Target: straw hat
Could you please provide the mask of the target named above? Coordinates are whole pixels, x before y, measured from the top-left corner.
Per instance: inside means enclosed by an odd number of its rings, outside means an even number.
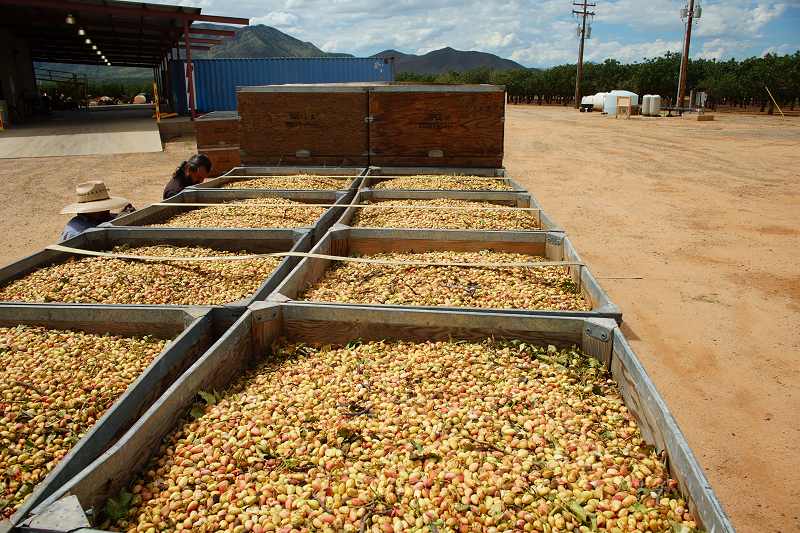
[[[103,181],[90,181],[76,185],[77,198],[77,202],[62,209],[61,214],[82,213],[88,213],[104,211],[123,208],[130,203],[127,199],[120,197],[110,197]]]

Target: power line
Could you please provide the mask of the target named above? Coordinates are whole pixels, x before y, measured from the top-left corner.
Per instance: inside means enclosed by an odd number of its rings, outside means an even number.
[[[572,14],[581,17],[581,25],[576,30],[576,34],[580,32],[580,37],[579,56],[577,68],[575,103],[575,108],[580,108],[581,102],[581,92],[582,70],[584,47],[584,41],[587,37],[586,26],[586,17],[592,17],[596,14],[587,10],[596,7],[596,4],[591,4],[586,0],[582,2],[573,1],[573,7]],[[580,8],[580,10],[576,10],[575,7]],[[588,31],[591,32],[591,26]]]
[[[742,44],[734,32],[732,28],[723,15],[718,5],[713,3],[709,0],[708,3],[714,6],[719,14],[723,21],[729,29],[730,32],[739,45],[742,52],[746,55],[747,53]]]

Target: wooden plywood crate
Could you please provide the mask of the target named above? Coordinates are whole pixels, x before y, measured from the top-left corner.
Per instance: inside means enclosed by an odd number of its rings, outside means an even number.
[[[10,328],[22,325],[41,327],[51,330],[68,330],[99,335],[111,334],[127,337],[138,335],[152,335],[161,339],[175,339],[149,365],[46,476],[36,486],[33,492],[5,525],[0,522],[0,529],[22,521],[31,509],[43,501],[80,472],[120,438],[158,399],[215,341],[212,309],[208,307],[188,307],[182,308],[131,306],[76,305],[62,306],[46,305],[0,304],[0,326]]]
[[[198,153],[205,155],[210,159],[212,165],[212,169],[209,173],[209,178],[214,178],[225,174],[237,167],[241,167],[241,160],[239,146],[232,147],[198,148]]]
[[[242,164],[247,165],[306,165],[343,167],[368,165],[367,134],[367,86],[327,85],[310,85],[243,87],[237,89],[238,114],[241,118],[239,134]]]
[[[239,119],[237,111],[217,111],[209,113],[197,118],[194,122],[195,127],[196,139],[198,149],[225,148],[239,147]]]
[[[371,189],[366,188],[358,191],[351,204],[338,221],[339,225],[352,226],[353,217],[363,208],[352,207],[363,202],[371,202],[376,203],[393,200],[425,200],[450,199],[481,202],[485,202],[493,206],[510,206],[531,209],[530,213],[536,220],[539,226],[539,231],[563,231],[539,206],[539,205],[530,193],[519,191],[443,191],[421,190]],[[480,216],[481,212],[475,212],[476,217]]]
[[[700,528],[718,533],[734,533],[733,528],[689,446],[660,395],[613,320],[581,317],[531,317],[509,314],[487,315],[481,312],[453,313],[444,310],[344,309],[328,305],[304,306],[292,303],[255,303],[246,313],[146,414],[126,435],[105,454],[35,509],[37,520],[53,519],[59,509],[58,499],[69,494],[68,503],[77,509],[79,515],[69,523],[61,523],[59,531],[72,531],[88,524],[81,510],[93,509],[95,516],[110,497],[129,485],[131,479],[157,451],[163,440],[190,409],[198,391],[224,390],[258,360],[275,355],[271,346],[282,336],[291,342],[311,345],[346,344],[355,339],[365,342],[388,339],[415,343],[464,341],[483,342],[489,337],[520,341],[534,346],[568,348],[576,344],[586,356],[596,359],[611,370],[611,376],[617,383],[646,442],[654,446],[685,498]]]
[[[369,131],[370,164],[381,166],[502,167],[504,135],[505,90],[503,86],[471,85],[391,86],[370,87],[369,108],[371,121]]]
[[[310,253],[327,256],[346,257],[357,254],[361,257],[381,253],[397,252],[404,253],[439,251],[473,252],[487,250],[542,256],[553,262],[583,262],[567,237],[561,232],[394,229],[353,228],[336,224],[314,247]],[[568,271],[575,288],[591,306],[591,311],[524,308],[513,309],[481,307],[484,313],[515,313],[540,316],[566,316],[609,317],[622,322],[622,312],[611,300],[586,266],[573,264],[564,266]],[[296,300],[301,292],[305,291],[320,279],[325,271],[335,264],[335,260],[325,257],[305,257],[298,265],[280,284],[268,299],[277,302],[294,301],[301,305],[320,305],[319,302]],[[363,304],[333,303],[344,308],[358,306],[381,308],[423,309],[428,307],[411,305]],[[448,307],[451,311],[475,310],[469,307]]]
[[[70,249],[93,251],[104,251],[127,244],[132,247],[162,245],[181,247],[200,246],[236,253],[242,250],[255,254],[290,252],[309,252],[313,241],[309,230],[275,229],[232,229],[156,228],[122,227],[106,226],[89,230],[60,244]],[[53,265],[79,260],[85,256],[78,251],[72,252],[45,248],[45,249],[10,264],[0,269],[0,287],[12,281],[23,278],[32,272]],[[242,308],[257,300],[263,300],[294,267],[300,260],[296,257],[284,257],[278,267],[272,272],[249,298],[226,304],[229,308]],[[88,304],[51,303],[55,307],[65,307]]]

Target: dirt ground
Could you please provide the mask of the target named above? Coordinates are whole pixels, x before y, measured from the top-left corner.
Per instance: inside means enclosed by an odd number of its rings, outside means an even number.
[[[530,191],[542,207],[565,231],[604,289],[623,312],[623,332],[660,391],[738,533],[787,532],[800,530],[800,485],[795,483],[795,461],[800,451],[800,266],[800,119],[715,114],[715,121],[700,122],[677,118],[634,117],[630,120],[560,108],[510,105],[507,111],[505,161],[509,174]]]
[[[700,122],[679,118],[631,117],[631,121],[567,108],[509,104],[506,117],[505,164],[512,177],[531,191],[544,210],[565,230],[586,263],[624,315],[623,332],[661,392],[738,532],[797,532],[800,528],[800,485],[795,483],[795,462],[800,454],[800,279],[800,119],[717,113],[714,121]],[[60,208],[75,201],[75,184],[91,179],[104,179],[113,194],[127,197],[138,209],[160,200],[164,186],[176,166],[194,152],[193,137],[170,140],[163,154],[144,154],[0,160],[0,169],[7,192],[0,208],[0,265],[5,265],[57,242],[69,215],[59,215]]]

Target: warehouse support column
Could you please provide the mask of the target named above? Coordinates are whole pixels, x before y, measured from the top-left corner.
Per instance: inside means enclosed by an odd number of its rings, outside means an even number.
[[[174,78],[175,74],[174,70],[177,63],[174,58],[173,51],[170,50],[166,66],[168,100],[170,103],[170,108],[174,111],[178,108],[178,104],[174,90]]]
[[[173,74],[178,77],[179,81],[178,85],[183,112],[183,116],[187,115],[188,108],[187,95],[188,90],[186,85],[187,79],[183,72],[181,72],[180,65],[181,67],[180,49],[180,45],[176,45],[176,56],[177,54],[176,69],[178,71]]]
[[[187,85],[189,105],[191,109],[191,120],[194,121],[196,117],[194,95],[193,72],[193,67],[191,61],[190,49],[189,26],[188,20],[184,18],[184,38],[186,57],[186,69]]]
[[[172,108],[170,104],[171,100],[170,96],[171,92],[169,86],[168,79],[169,81],[168,69],[167,54],[165,54],[161,61],[160,67],[162,73],[163,97],[167,103],[168,108]]]

